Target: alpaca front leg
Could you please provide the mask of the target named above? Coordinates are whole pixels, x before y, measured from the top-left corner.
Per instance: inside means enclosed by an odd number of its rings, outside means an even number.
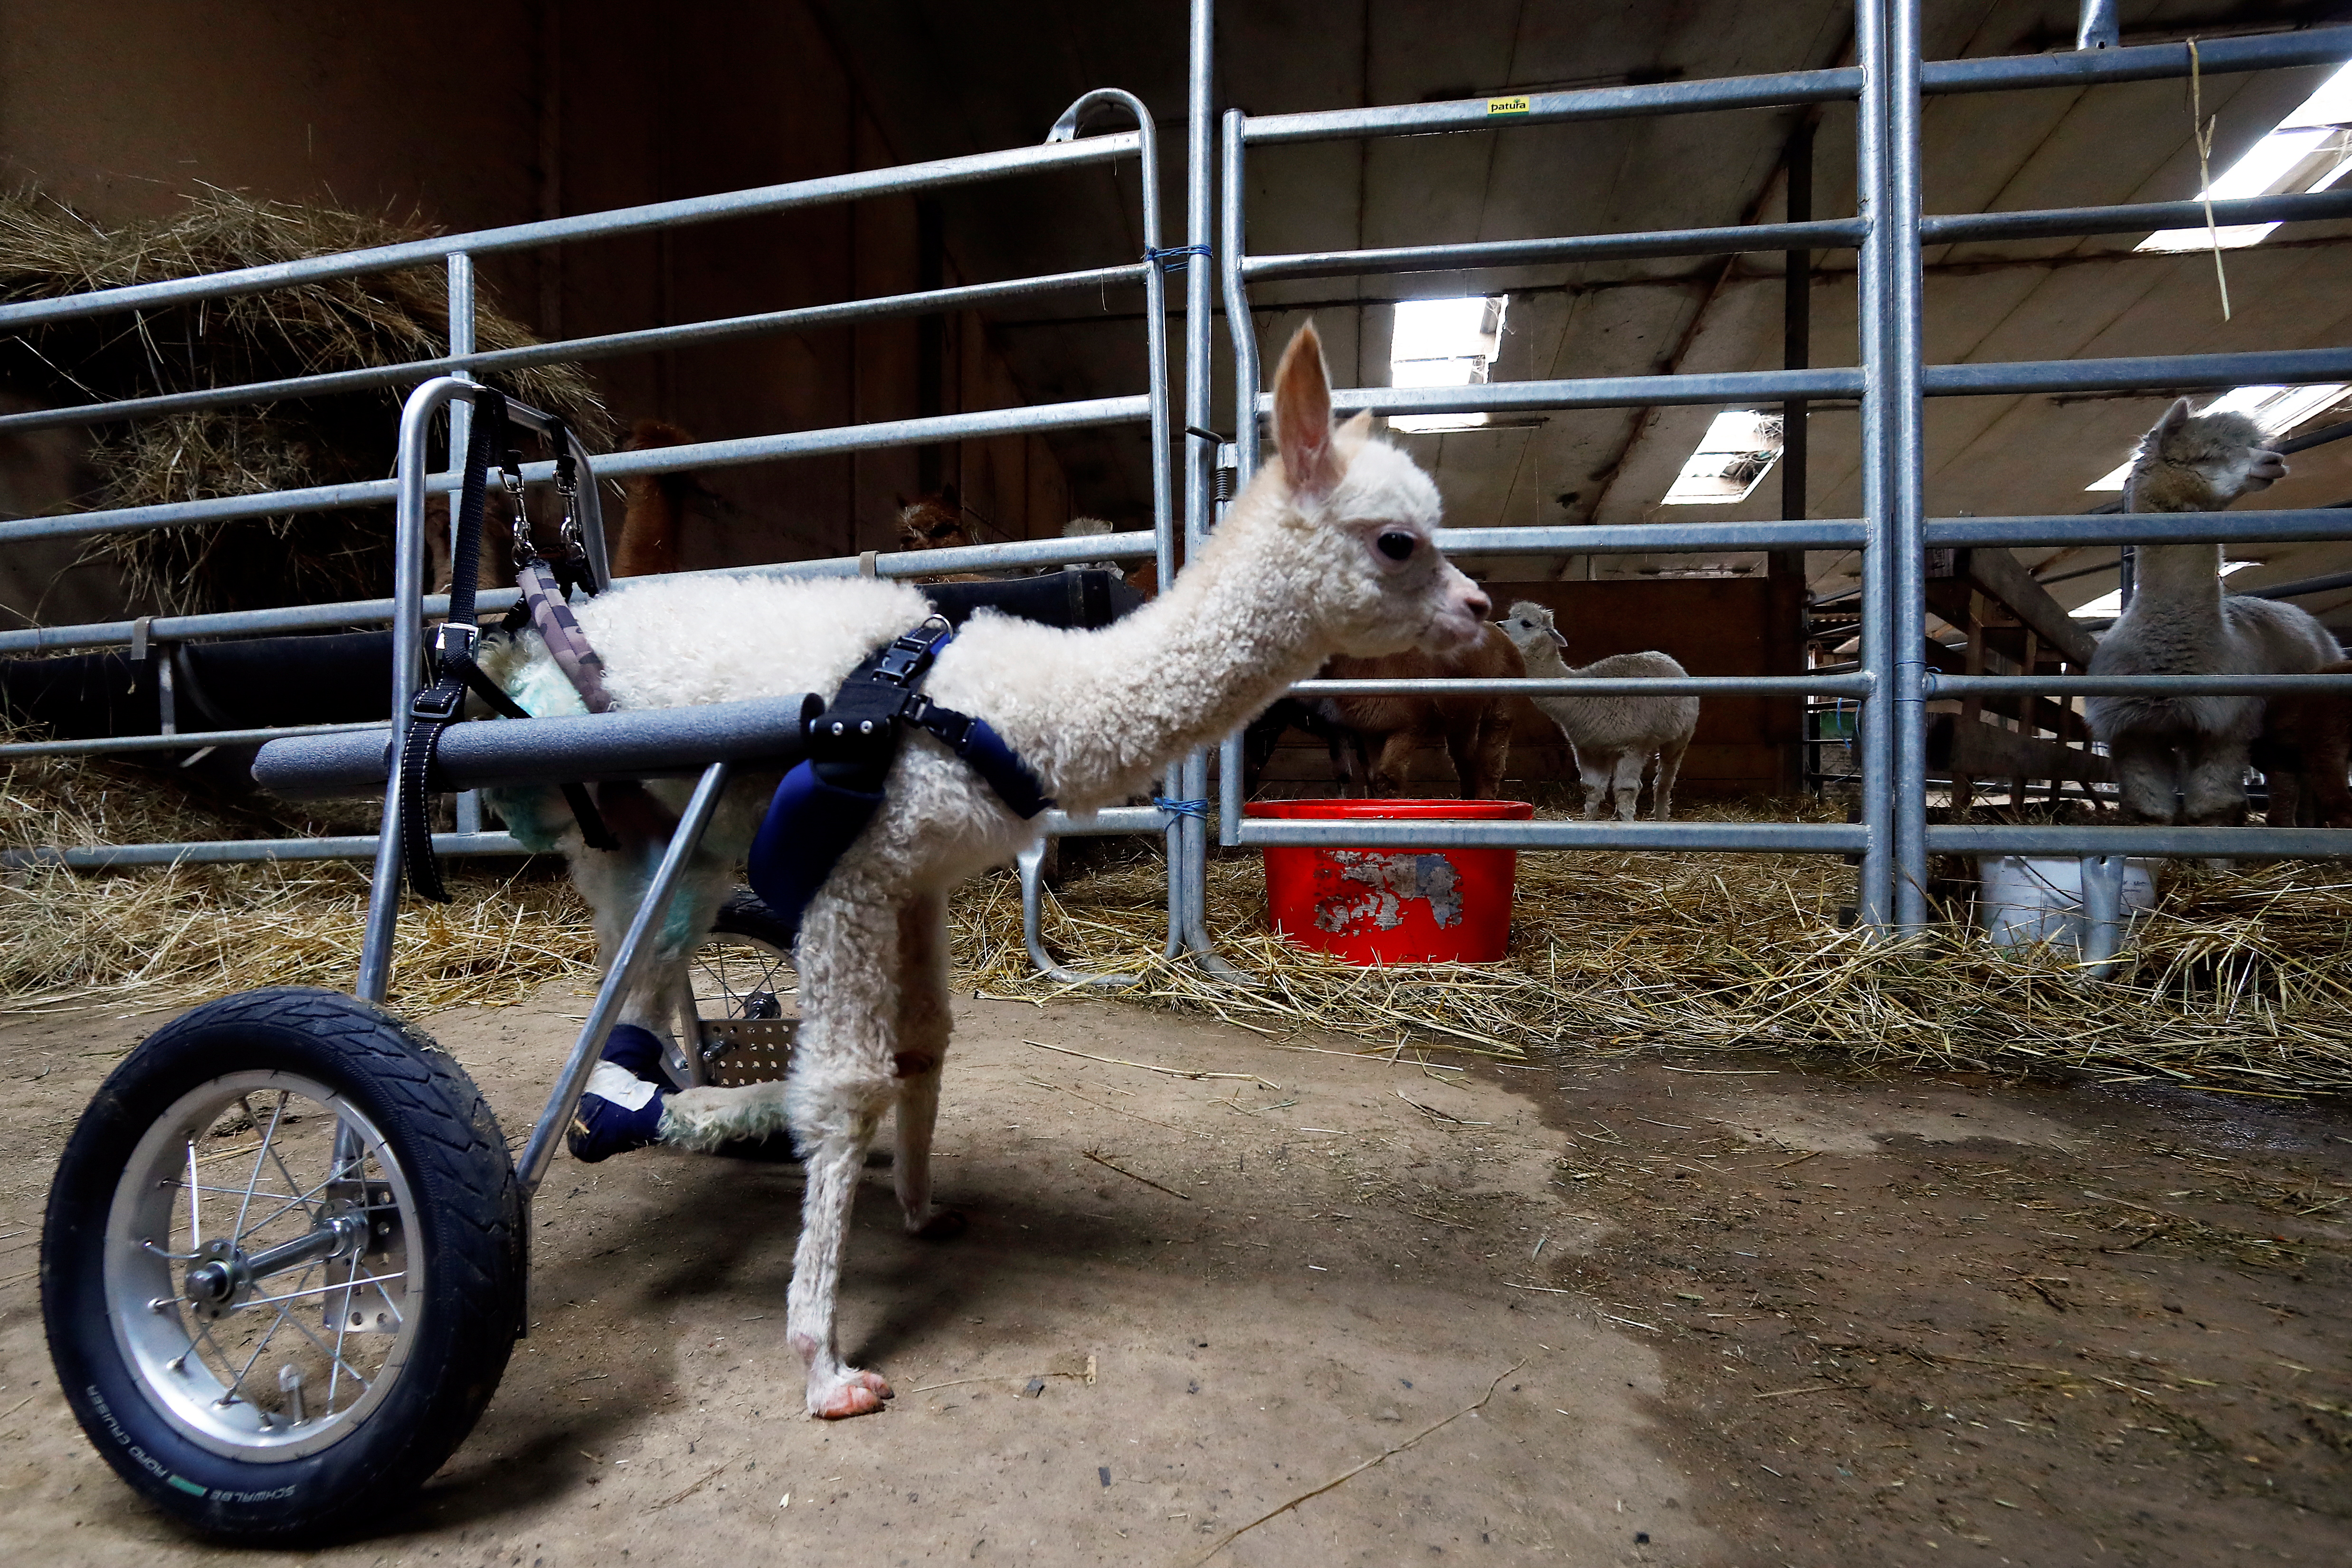
[[[1597,820],[1603,803],[1610,792],[1613,770],[1612,761],[1602,754],[1582,747],[1573,747],[1572,752],[1581,786],[1585,792],[1581,818],[1586,821]]]
[[[2112,763],[2120,787],[2122,813],[2126,821],[2173,822],[2177,809],[2178,775],[2176,756],[2170,744],[2143,734],[2129,732],[2118,735],[2110,746]]]
[[[838,1353],[835,1310],[848,1227],[864,1156],[878,1124],[878,1107],[859,1103],[856,1095],[841,1095],[803,1115],[803,1105],[795,1103],[794,1127],[803,1154],[805,1180],[801,1229],[787,1301],[787,1338],[803,1363],[806,1375],[806,1410],[812,1416],[836,1419],[875,1412],[893,1393],[882,1375],[846,1365]]]
[[[910,903],[900,915],[901,992],[898,1049],[893,1061],[899,1072],[896,1117],[895,1188],[908,1234],[931,1239],[944,1239],[961,1233],[966,1221],[959,1211],[936,1207],[932,1200],[930,1154],[944,1056],[951,1030],[947,967],[948,941],[943,897],[930,894]]]
[[[1636,819],[1641,780],[1647,756],[1639,750],[1628,750],[1618,757],[1613,768],[1611,786],[1617,821],[1631,822]]]
[[[2248,765],[2249,746],[2243,739],[2210,737],[2189,747],[2183,780],[2185,799],[2182,820],[2189,825],[2233,825],[2243,821],[2248,806],[2243,779]]]
[[[1393,797],[1402,794],[1410,776],[1412,755],[1419,738],[1410,731],[1397,731],[1386,737],[1371,767],[1368,795],[1373,798]]]

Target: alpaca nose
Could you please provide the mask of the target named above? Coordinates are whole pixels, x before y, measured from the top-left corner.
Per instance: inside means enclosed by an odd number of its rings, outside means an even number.
[[[1484,592],[1473,588],[1464,600],[1463,608],[1471,618],[1482,621],[1489,616],[1492,607],[1491,600]]]

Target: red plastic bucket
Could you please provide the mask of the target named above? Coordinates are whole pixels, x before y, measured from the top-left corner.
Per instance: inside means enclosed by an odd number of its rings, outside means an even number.
[[[1491,962],[1506,954],[1514,897],[1516,851],[1508,848],[1356,849],[1267,846],[1263,850],[1270,915],[1276,930],[1288,941],[1360,965],[1441,961]],[[1250,802],[1244,810],[1252,817],[1296,820],[1530,820],[1533,805],[1525,801],[1444,800],[1293,800]]]

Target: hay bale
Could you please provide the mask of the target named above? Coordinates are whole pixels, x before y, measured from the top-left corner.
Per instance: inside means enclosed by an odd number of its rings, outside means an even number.
[[[53,322],[26,329],[0,366],[10,389],[46,405],[60,406],[404,362],[449,351],[446,271],[437,266],[281,287],[261,294]],[[0,300],[16,301],[278,263],[425,237],[422,225],[331,209],[270,203],[206,187],[175,216],[105,228],[37,191],[0,195]],[[399,388],[331,397],[195,411],[94,428],[90,461],[100,483],[87,507],[104,509],[381,478],[393,472]],[[119,563],[134,603],[162,612],[185,613],[379,596],[391,589],[391,509],[280,516],[93,538],[89,554]],[[505,392],[568,418],[593,449],[610,448],[616,429],[591,382],[577,367],[551,365],[487,378]],[[477,342],[485,350],[520,346],[538,340],[484,297],[478,308]]]

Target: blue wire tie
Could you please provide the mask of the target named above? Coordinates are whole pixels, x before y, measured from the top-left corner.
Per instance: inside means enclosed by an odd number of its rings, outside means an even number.
[[[1206,822],[1210,815],[1210,802],[1204,799],[1174,799],[1154,795],[1152,799],[1153,807],[1177,817],[1195,819]]]
[[[1211,257],[1211,247],[1204,244],[1161,247],[1147,247],[1143,257],[1149,263],[1157,265],[1165,272],[1173,272],[1185,268],[1193,256],[1198,256],[1205,261]]]

